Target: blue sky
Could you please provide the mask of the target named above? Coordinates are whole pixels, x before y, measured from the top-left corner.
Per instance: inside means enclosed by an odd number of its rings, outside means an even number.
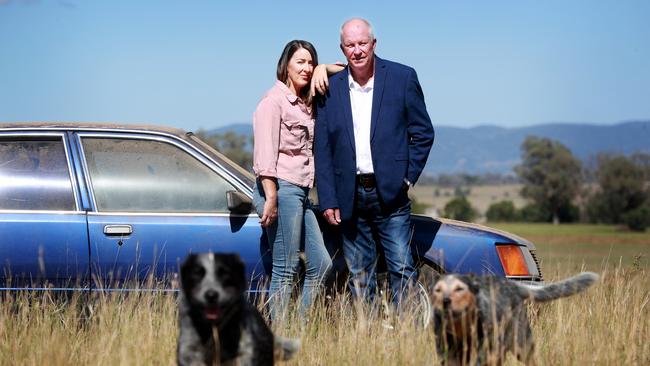
[[[350,16],[363,16],[373,23],[378,41],[377,55],[416,67],[434,125],[466,127],[489,124],[511,127],[550,122],[563,122],[608,124],[650,117],[650,1],[616,0],[408,1],[332,1],[328,2],[260,1],[124,0],[120,1],[68,0],[0,0],[0,121],[102,121],[161,124],[193,130],[249,121],[260,96],[274,83],[276,62],[285,43],[294,38],[310,40],[317,47],[321,63],[344,59],[338,47],[339,25]]]

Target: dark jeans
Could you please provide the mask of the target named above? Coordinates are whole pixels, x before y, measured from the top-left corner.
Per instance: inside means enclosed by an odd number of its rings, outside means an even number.
[[[377,193],[376,187],[365,188],[358,184],[356,195],[355,211],[351,220],[342,223],[343,245],[344,255],[351,273],[349,286],[355,296],[373,300],[377,284],[376,277],[377,253],[376,238],[383,249],[393,295],[393,301],[397,304],[407,288],[415,284],[417,277],[409,244],[411,204],[406,191],[403,192],[402,202],[397,209],[389,210],[383,206]]]

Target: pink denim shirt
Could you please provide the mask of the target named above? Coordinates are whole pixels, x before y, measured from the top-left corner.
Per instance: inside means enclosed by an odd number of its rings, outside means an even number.
[[[259,103],[253,116],[254,142],[254,157],[253,168],[257,177],[266,176],[279,178],[303,187],[312,187],[314,182],[313,136],[314,128],[314,120],[304,102],[290,91],[284,83],[276,81],[275,85],[265,94]]]

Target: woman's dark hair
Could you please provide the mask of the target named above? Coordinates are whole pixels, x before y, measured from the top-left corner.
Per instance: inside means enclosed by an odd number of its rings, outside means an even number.
[[[288,65],[289,61],[295,52],[301,48],[306,50],[311,54],[314,69],[318,64],[318,60],[317,53],[314,46],[310,42],[302,40],[292,40],[286,44],[278,61],[276,75],[278,80],[286,84],[288,80]],[[310,93],[309,87],[305,87],[300,91],[300,95],[297,95],[309,106],[311,106],[312,99]]]

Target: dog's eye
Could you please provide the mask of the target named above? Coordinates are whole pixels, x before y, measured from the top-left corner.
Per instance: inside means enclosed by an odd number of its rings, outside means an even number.
[[[464,288],[460,287],[458,287],[454,289],[455,292],[459,292],[464,291]]]
[[[221,278],[226,276],[230,273],[227,269],[223,268],[219,268],[216,273],[217,277]]]
[[[191,275],[194,278],[198,279],[202,278],[205,274],[205,269],[202,267],[197,267],[192,270]]]
[[[436,293],[440,293],[442,291],[441,288],[435,288],[434,291]]]

